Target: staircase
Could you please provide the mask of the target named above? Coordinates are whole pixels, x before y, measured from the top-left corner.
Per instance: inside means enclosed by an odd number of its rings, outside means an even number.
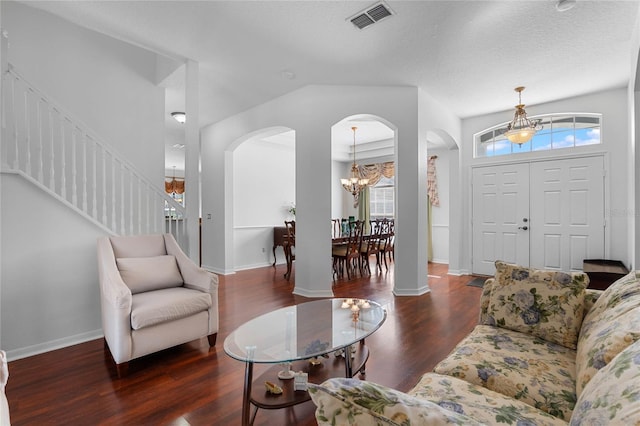
[[[156,185],[140,174],[133,165],[115,151],[78,119],[33,86],[9,65],[8,71],[3,73],[1,168],[2,173],[17,173],[111,235],[127,235],[172,232],[183,249],[187,249],[185,208],[170,197],[161,187]]]

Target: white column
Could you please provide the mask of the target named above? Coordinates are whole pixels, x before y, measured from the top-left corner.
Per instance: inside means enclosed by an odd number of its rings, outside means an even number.
[[[185,204],[187,220],[186,227],[188,246],[188,255],[196,264],[200,264],[199,253],[200,240],[199,235],[200,202],[201,198],[200,191],[200,175],[199,171],[200,151],[200,133],[198,93],[199,89],[199,63],[187,59],[186,69],[185,111],[186,115],[185,130]]]
[[[295,286],[293,293],[307,297],[332,297],[331,240],[330,228],[331,210],[331,126],[319,120],[312,120],[296,128],[296,243]]]
[[[426,137],[419,138],[417,128],[400,127],[396,133],[396,202],[395,235],[395,265],[394,270],[395,280],[393,293],[397,296],[415,296],[429,292],[427,271],[428,265],[427,240],[428,235],[427,218],[427,160]]]

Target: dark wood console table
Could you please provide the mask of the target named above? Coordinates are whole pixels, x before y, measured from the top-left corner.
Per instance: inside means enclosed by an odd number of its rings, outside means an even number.
[[[283,247],[285,239],[287,238],[287,230],[285,226],[280,227],[274,227],[273,232],[274,237],[273,238],[273,246],[272,250],[274,259],[273,265],[275,268],[276,262],[276,256],[275,251],[278,246]]]

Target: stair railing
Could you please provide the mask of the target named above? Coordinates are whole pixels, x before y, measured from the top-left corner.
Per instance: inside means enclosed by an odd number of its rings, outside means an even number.
[[[133,165],[100,138],[76,117],[57,104],[27,81],[9,64],[9,69],[3,74],[1,167],[3,172],[19,174],[108,232],[115,235],[128,235],[148,233],[173,233],[180,245],[186,249],[186,213],[185,208],[139,172]]]

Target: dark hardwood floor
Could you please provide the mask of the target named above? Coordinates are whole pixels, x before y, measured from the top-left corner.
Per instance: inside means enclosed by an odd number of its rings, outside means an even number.
[[[13,425],[235,425],[240,423],[244,370],[244,364],[227,356],[223,349],[224,340],[230,332],[245,321],[274,309],[310,300],[292,294],[295,269],[290,283],[282,278],[287,267],[281,265],[246,271],[220,278],[219,300],[220,312],[220,330],[216,346],[210,349],[205,338],[130,362],[129,376],[119,380],[101,339],[8,363],[10,375],[6,390]],[[336,282],[333,289],[336,297],[355,297],[376,300],[387,308],[388,318],[381,328],[366,340],[371,351],[366,379],[405,391],[413,387],[421,374],[432,369],[477,322],[481,289],[465,285],[474,277],[468,276],[456,277],[447,275],[447,265],[429,264],[430,293],[417,297],[395,297],[392,293],[393,270],[346,282]],[[258,410],[255,425],[315,425],[314,404],[310,401],[289,409],[273,410]],[[253,377],[258,377],[268,366],[256,365]]]

